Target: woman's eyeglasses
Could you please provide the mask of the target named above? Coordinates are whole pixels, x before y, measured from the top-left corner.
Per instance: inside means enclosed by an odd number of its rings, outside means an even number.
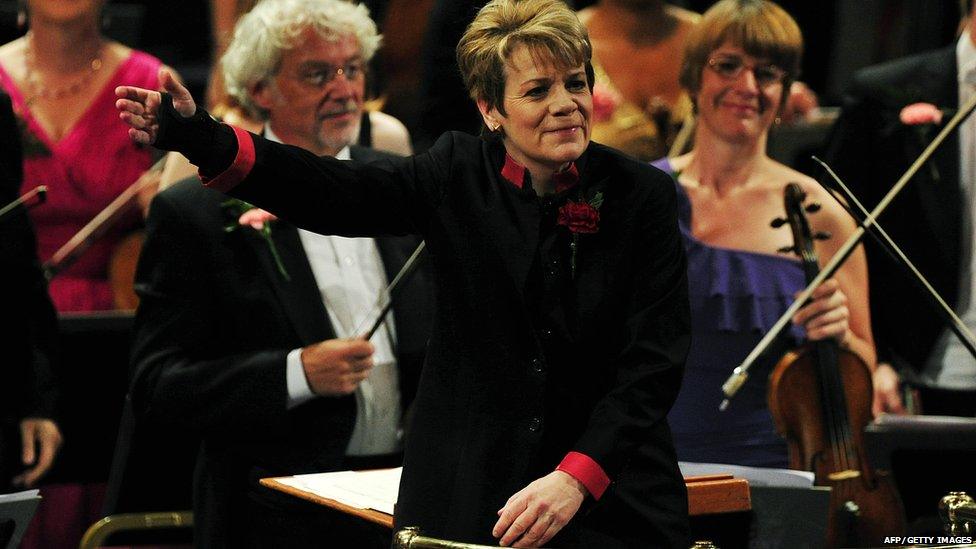
[[[774,64],[746,64],[742,58],[732,55],[720,55],[710,58],[707,62],[707,66],[722,77],[731,80],[738,78],[744,69],[751,70],[758,86],[764,87],[784,82],[786,71]]]

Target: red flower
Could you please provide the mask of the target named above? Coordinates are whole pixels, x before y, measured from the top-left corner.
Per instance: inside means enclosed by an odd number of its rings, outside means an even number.
[[[941,123],[943,112],[933,104],[920,102],[909,105],[903,108],[900,112],[900,119],[903,124],[908,125],[935,124]]]
[[[582,234],[591,234],[598,232],[598,225],[600,218],[599,210],[591,204],[584,202],[579,202],[567,201],[559,210],[557,224],[566,226],[571,233]]]

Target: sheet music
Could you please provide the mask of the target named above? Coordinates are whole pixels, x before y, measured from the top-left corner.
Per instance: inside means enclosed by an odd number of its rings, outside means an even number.
[[[683,476],[700,476],[720,474],[730,474],[735,477],[747,479],[750,486],[781,487],[789,487],[808,488],[813,486],[815,475],[811,472],[786,469],[755,467],[728,464],[679,462],[679,467]]]
[[[277,479],[283,484],[360,509],[371,509],[392,515],[398,495],[402,467],[396,468],[365,471],[346,471],[300,475]]]

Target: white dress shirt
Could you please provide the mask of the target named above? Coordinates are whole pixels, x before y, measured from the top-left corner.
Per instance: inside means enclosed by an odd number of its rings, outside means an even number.
[[[297,229],[331,324],[338,338],[358,337],[368,328],[378,312],[375,306],[378,298],[388,284],[382,260],[374,240],[369,238],[350,238],[322,235]],[[401,409],[398,372],[394,348],[395,329],[392,314],[388,316],[371,340],[375,348],[373,356],[374,366],[368,378],[361,382],[355,393],[357,410],[355,426],[345,454],[352,456],[362,456],[395,453],[401,449],[402,431],[400,427]],[[287,356],[286,377],[290,408],[317,396],[312,391],[305,376],[300,347],[291,351]],[[282,142],[266,124],[265,137],[271,141]],[[347,146],[335,156],[341,160],[351,159]]]

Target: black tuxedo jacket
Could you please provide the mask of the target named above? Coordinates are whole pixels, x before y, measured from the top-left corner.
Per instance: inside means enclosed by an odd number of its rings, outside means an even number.
[[[229,215],[222,204],[228,198],[189,179],[159,194],[154,200],[147,223],[147,236],[137,271],[136,288],[141,300],[136,319],[131,397],[138,420],[183,429],[204,439],[197,463],[194,496],[197,545],[208,547],[242,547],[243,542],[233,536],[244,531],[244,505],[259,478],[339,469],[356,419],[355,397],[317,398],[288,410],[286,381],[286,355],[290,350],[335,337],[296,228],[284,221],[273,224],[272,236],[290,280],[286,280],[278,270],[267,242],[249,227],[225,232],[225,224],[236,225],[237,212]],[[404,409],[412,401],[425,349],[433,305],[428,302],[428,275],[421,269],[397,293],[393,312],[397,337],[396,348]],[[388,275],[391,281],[420,240],[410,237],[376,240]],[[353,148],[353,157],[368,160],[384,157],[368,149]]]
[[[427,242],[436,282],[436,318],[408,435],[396,519],[397,527],[418,526],[428,534],[460,541],[489,543],[497,512],[511,495],[553,470],[567,451],[579,451],[599,463],[614,483],[599,501],[580,512],[551,546],[615,547],[687,546],[687,502],[665,417],[678,391],[689,342],[686,263],[677,225],[675,188],[668,175],[595,143],[576,162],[581,175],[580,190],[586,199],[603,192],[598,233],[579,235],[575,275],[563,323],[542,323],[532,295],[526,295],[529,279],[539,274],[540,207],[533,201],[514,200],[501,176],[501,145],[454,132],[443,135],[426,154],[366,165],[318,158],[298,148],[274,144],[255,136],[256,162],[248,177],[229,192],[317,232],[349,236],[420,233]],[[277,185],[264,184],[279,173]]]
[[[959,106],[955,46],[894,61],[857,72],[845,98],[842,114],[833,132],[828,157],[837,173],[870,210],[888,192],[941,128],[930,125],[908,126],[899,122],[901,108],[916,102],[926,102],[953,112]],[[959,180],[959,132],[953,132],[936,153],[879,219],[880,224],[952,307],[958,303],[962,231],[962,196]],[[872,322],[880,359],[892,361],[899,367],[921,371],[946,325],[924,294],[870,237],[865,241],[869,266]]]
[[[54,418],[57,393],[53,373],[53,361],[56,357],[57,341],[56,317],[37,258],[35,236],[25,209],[20,207],[0,217],[0,285],[4,314],[10,321],[0,333],[0,346],[3,350],[3,365],[0,369],[0,489],[6,486],[12,475],[21,471],[19,421],[27,417]],[[20,138],[9,96],[0,91],[0,208],[18,198],[22,179],[22,163]]]

